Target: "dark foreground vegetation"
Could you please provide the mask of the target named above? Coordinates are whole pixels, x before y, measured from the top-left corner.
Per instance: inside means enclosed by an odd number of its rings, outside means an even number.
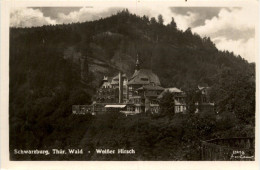
[[[9,97],[10,151],[12,160],[46,159],[115,160],[200,160],[198,140],[219,137],[238,137],[254,136],[255,118],[255,63],[250,63],[228,51],[219,51],[208,37],[203,38],[188,29],[184,31],[178,30],[174,18],[169,25],[163,25],[163,18],[159,17],[157,19],[133,15],[126,10],[107,18],[89,22],[31,28],[10,28],[10,93]],[[124,117],[116,115],[106,115],[97,117],[72,115],[72,104],[90,104],[94,92],[104,75],[116,75],[119,69],[128,74],[132,74],[137,53],[139,53],[143,67],[152,69],[159,77],[164,87],[176,87],[181,88],[187,92],[188,113],[184,115],[176,115],[170,114],[170,105],[162,117],[152,117],[148,115],[138,115],[130,117]],[[78,148],[90,149],[92,154],[76,156],[70,155],[52,157],[48,156],[13,155],[13,149],[43,149]],[[194,114],[194,104],[196,100],[196,90],[199,83],[205,83],[212,87],[210,97],[216,104],[218,113],[207,113]],[[96,147],[109,148],[136,148],[136,155],[129,155],[124,157],[95,155],[93,151]]]
[[[143,114],[125,117],[124,115],[117,113],[113,113],[97,116],[70,115],[67,119],[62,118],[50,121],[48,121],[48,125],[54,127],[55,131],[41,139],[26,138],[27,133],[23,135],[28,144],[26,147],[22,144],[16,148],[31,149],[47,149],[51,151],[53,148],[70,149],[76,148],[85,150],[83,155],[55,155],[51,154],[47,156],[36,155],[15,155],[11,154],[13,159],[22,160],[26,159],[39,160],[201,160],[201,155],[200,148],[201,144],[201,140],[205,140],[213,138],[223,138],[233,136],[254,136],[254,127],[249,125],[245,127],[239,124],[234,114],[226,113],[217,116],[211,112],[203,112],[203,113],[191,115],[189,114],[177,114],[173,116],[161,115],[149,115]],[[134,149],[137,153],[124,155],[116,154],[97,154],[96,149],[129,149]],[[63,124],[59,127],[55,127],[56,124]]]

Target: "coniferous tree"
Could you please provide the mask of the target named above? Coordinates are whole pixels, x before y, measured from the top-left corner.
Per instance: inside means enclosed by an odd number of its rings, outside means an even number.
[[[150,23],[154,25],[154,24],[158,23],[157,22],[155,17],[152,17],[150,21]]]
[[[161,25],[163,25],[164,21],[163,17],[160,13],[158,16],[158,23]]]
[[[169,28],[177,29],[177,25],[173,17],[172,18],[172,19],[169,25],[171,27]]]

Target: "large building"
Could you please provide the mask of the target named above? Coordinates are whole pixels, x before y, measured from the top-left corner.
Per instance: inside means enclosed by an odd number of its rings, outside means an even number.
[[[136,63],[136,68],[134,73],[131,78],[130,78],[128,82],[129,98],[136,95],[137,91],[136,91],[137,89],[142,87],[146,85],[152,85],[161,86],[160,81],[157,75],[152,72],[152,70],[146,69],[140,69],[140,65],[138,57]]]
[[[137,58],[135,71],[134,71],[133,75],[129,78],[124,74],[120,72],[116,76],[111,78],[107,77],[104,77],[101,87],[97,91],[94,99],[93,106],[93,111],[101,112],[105,112],[112,109],[120,108],[121,112],[125,113],[126,115],[130,115],[149,111],[152,113],[159,113],[159,104],[158,97],[164,90],[164,88],[160,86],[160,81],[157,75],[152,72],[152,70],[146,69],[141,69],[139,59]]]
[[[164,89],[163,87],[157,86],[153,84],[147,84],[149,85],[144,85],[141,87],[135,90],[134,95],[133,95],[129,97],[129,101],[127,105],[127,111],[123,113],[128,114],[134,114],[139,113],[146,112],[150,111],[152,114],[160,112],[159,111],[159,102],[158,97]]]
[[[120,86],[119,79],[120,74],[113,77],[108,77],[104,76],[104,78],[100,87],[101,88],[98,88],[94,97],[93,100],[98,103],[126,103],[127,101],[128,96],[127,83],[127,76],[124,74],[121,75],[122,83],[122,99],[119,99]],[[119,101],[120,100],[122,101]]]
[[[159,79],[157,75],[152,72],[152,70],[146,69],[141,69],[140,65],[139,58],[137,58],[135,71],[133,75],[129,78],[127,85],[128,91],[128,98],[127,107],[126,111],[122,111],[126,114],[135,114],[149,111],[152,113],[158,113],[159,111],[159,103],[157,98],[161,92],[165,89],[159,85],[161,85],[161,84]]]
[[[104,77],[102,84],[99,89],[97,89],[95,97],[93,99],[93,104],[90,106],[83,107],[79,107],[78,110],[89,111],[90,109],[92,114],[100,114],[108,112],[117,110],[127,115],[131,115],[148,112],[154,114],[159,113],[160,110],[159,101],[166,91],[169,91],[175,94],[174,103],[175,101],[175,113],[185,112],[186,108],[186,105],[184,101],[185,95],[182,91],[176,88],[170,88],[166,89],[162,87],[158,76],[149,69],[142,69],[140,65],[139,59],[137,56],[136,66],[135,70],[132,76],[129,78],[121,72],[117,75],[113,77]],[[80,108],[85,108],[81,110]]]

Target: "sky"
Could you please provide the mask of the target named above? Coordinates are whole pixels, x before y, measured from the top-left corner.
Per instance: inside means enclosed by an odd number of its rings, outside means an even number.
[[[197,33],[203,37],[208,36],[216,45],[218,49],[232,51],[234,54],[239,55],[250,62],[256,62],[255,51],[254,53],[255,45],[255,26],[257,15],[257,8],[237,7],[231,8],[223,7],[174,7],[162,5],[158,6],[146,6],[136,7],[130,6],[126,8],[131,12],[141,16],[146,15],[150,17],[156,17],[161,13],[164,19],[164,24],[168,24],[173,17],[179,29],[184,31],[190,27],[193,33]],[[105,6],[94,7],[89,6],[89,7],[27,7],[12,8],[10,16],[10,27],[27,27],[47,25],[51,25],[67,23],[91,21],[107,17],[127,7],[109,7]]]

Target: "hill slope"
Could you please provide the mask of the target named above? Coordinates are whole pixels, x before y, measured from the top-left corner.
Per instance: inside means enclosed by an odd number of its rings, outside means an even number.
[[[133,74],[135,60],[138,52],[141,58],[143,67],[150,68],[159,75],[164,86],[174,86],[181,87],[190,82],[203,82],[205,78],[210,77],[215,74],[222,67],[229,67],[233,69],[249,69],[249,64],[240,57],[236,57],[233,53],[218,51],[209,38],[202,38],[197,35],[192,33],[189,29],[184,32],[179,30],[175,27],[170,25],[165,26],[156,22],[152,24],[146,17],[141,18],[124,11],[113,16],[95,21],[75,24],[51,26],[45,26],[37,28],[11,29],[11,62],[21,60],[29,64],[27,60],[35,60],[36,63],[40,63],[39,59],[44,60],[42,56],[57,57],[61,60],[62,58],[68,61],[70,59],[77,63],[81,56],[88,58],[87,59],[89,73],[94,74],[95,79],[99,80],[105,74],[115,74],[116,69],[120,69],[129,74]],[[29,65],[36,65],[33,62]],[[42,53],[47,51],[49,54]]]

